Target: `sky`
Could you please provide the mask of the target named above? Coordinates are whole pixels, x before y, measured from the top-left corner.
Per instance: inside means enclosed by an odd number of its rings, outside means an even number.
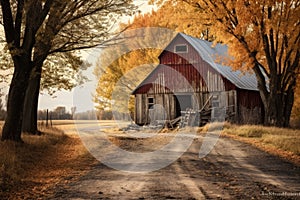
[[[95,90],[96,82],[93,72],[98,56],[100,52],[96,50],[91,49],[84,52],[82,57],[87,61],[93,65],[84,73],[91,81],[85,83],[84,85],[74,88],[70,91],[61,91],[57,92],[52,96],[45,93],[40,95],[38,109],[43,110],[47,109],[52,110],[59,106],[65,106],[70,113],[71,107],[76,106],[76,112],[83,112],[87,110],[91,110],[94,109],[94,105],[92,101],[92,94]],[[144,13],[148,12],[152,10],[153,6],[148,5],[148,0],[140,0],[135,2],[140,8],[140,10]],[[119,21],[128,21],[128,18],[124,18]]]
[[[96,80],[94,74],[93,76],[93,71],[95,67],[95,64],[97,60],[99,52],[94,50],[88,50],[82,58],[92,64],[92,66],[86,70],[83,74],[88,77],[89,81],[80,86],[74,88],[70,91],[63,90],[57,92],[51,96],[43,91],[41,95],[40,94],[38,108],[40,110],[47,110],[45,109],[53,110],[59,106],[65,106],[70,113],[71,107],[75,106],[77,111],[75,112],[81,112],[93,109],[90,105],[85,107],[85,103],[91,102],[91,96],[95,89],[96,84]]]

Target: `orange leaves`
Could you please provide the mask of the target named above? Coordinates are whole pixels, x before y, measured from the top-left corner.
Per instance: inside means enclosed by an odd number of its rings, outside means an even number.
[[[296,41],[299,35],[299,26],[295,25],[299,22],[299,8],[296,8],[296,2],[291,0],[281,1],[273,0],[265,1],[241,0],[237,1],[231,0],[228,1],[222,0],[211,1],[207,0],[200,0],[196,1],[186,1],[197,8],[198,5],[198,12],[202,14],[206,24],[210,24],[210,31],[215,36],[217,41],[221,41],[228,44],[231,50],[232,55],[238,60],[243,60],[243,63],[250,66],[253,61],[252,59],[246,59],[246,55],[250,56],[251,52],[257,52],[256,58],[268,71],[268,66],[265,61],[266,53],[263,44],[262,36],[267,35],[270,45],[275,46],[275,56],[278,62],[280,58],[282,63],[286,56],[286,52],[293,50],[289,47],[295,48],[299,48],[299,39]],[[286,49],[280,49],[283,45],[286,41]],[[286,38],[284,42],[284,37]],[[244,63],[249,61],[249,63]]]

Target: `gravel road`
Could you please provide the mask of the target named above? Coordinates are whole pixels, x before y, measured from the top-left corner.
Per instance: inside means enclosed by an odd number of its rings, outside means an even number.
[[[100,162],[87,174],[76,181],[66,185],[61,184],[56,186],[55,193],[50,199],[162,199],[300,199],[300,167],[276,157],[261,151],[249,145],[233,140],[229,138],[221,137],[210,154],[200,160],[199,155],[199,150],[203,140],[203,136],[199,136],[193,140],[192,144],[188,149],[181,157],[171,164],[161,169],[152,172],[144,173],[133,173],[116,170],[108,167]],[[157,138],[145,138],[141,139],[121,136],[115,136],[113,141],[118,144],[121,148],[138,152],[151,151],[154,146],[167,143],[171,136],[167,134]]]

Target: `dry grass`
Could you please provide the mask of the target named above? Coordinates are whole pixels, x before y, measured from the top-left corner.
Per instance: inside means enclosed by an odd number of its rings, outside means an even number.
[[[199,127],[197,131],[197,132],[201,134],[202,133],[217,131],[225,129],[230,127],[231,125],[230,123],[226,122],[217,122],[213,123],[209,123],[202,127]]]
[[[223,133],[225,135],[245,142],[250,143],[268,152],[290,159],[296,163],[300,163],[300,129],[293,129],[272,127],[268,127],[256,125],[233,125],[228,123],[224,128]]]
[[[1,142],[0,149],[0,162],[1,168],[0,189],[5,190],[9,190],[11,186],[15,183],[19,182],[25,178],[28,173],[28,169],[34,168],[36,163],[38,163],[42,156],[52,147],[64,141],[67,136],[60,131],[56,129],[50,129],[46,130],[41,130],[46,132],[40,136],[33,136],[24,134],[22,138],[25,142],[23,144],[10,141]]]
[[[0,142],[0,199],[23,199],[29,198],[33,199],[42,198],[50,194],[51,192],[50,188],[63,181],[68,176],[72,174],[76,177],[73,173],[83,173],[85,168],[94,161],[85,148],[81,143],[80,139],[75,135],[67,135],[62,131],[56,128],[39,128],[44,133],[40,136],[35,136],[24,134],[22,136],[24,143],[16,143],[9,141]]]

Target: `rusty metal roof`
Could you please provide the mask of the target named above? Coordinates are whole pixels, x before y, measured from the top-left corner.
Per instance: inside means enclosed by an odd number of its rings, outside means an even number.
[[[241,89],[252,90],[258,91],[257,85],[257,81],[256,77],[254,73],[247,72],[243,72],[239,70],[234,70],[229,66],[225,66],[218,63],[214,60],[223,56],[230,56],[227,54],[228,50],[228,46],[219,44],[213,45],[213,43],[208,41],[196,38],[180,33],[178,34],[183,37],[188,43],[190,43],[199,54],[202,58],[204,60],[208,63],[218,72],[224,77],[227,79],[239,88]]]

